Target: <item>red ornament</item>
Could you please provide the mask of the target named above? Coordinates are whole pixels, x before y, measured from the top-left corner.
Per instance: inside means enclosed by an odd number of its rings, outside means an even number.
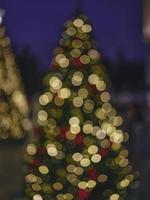
[[[107,157],[107,156],[109,152],[109,150],[107,149],[102,148],[99,150],[99,154],[100,154],[102,158]]]
[[[90,169],[87,173],[90,178],[90,179],[95,180],[97,180],[98,176],[97,170],[94,168],[92,169]]]
[[[84,65],[80,62],[79,58],[74,58],[76,59],[73,59],[72,63],[75,67],[79,69],[83,69]]]
[[[63,127],[61,128],[60,129],[60,133],[59,137],[61,140],[65,140],[66,138],[66,134],[68,130],[69,129]]]
[[[35,137],[36,136],[40,136],[42,133],[42,129],[39,127],[38,127],[34,128]]]
[[[40,160],[34,160],[31,165],[31,168],[36,168],[40,166],[41,162]]]
[[[89,88],[92,93],[97,94],[99,94],[102,93],[98,90],[97,89],[95,85],[89,85]]]
[[[79,133],[79,135],[78,133],[75,139],[74,142],[76,145],[82,145],[83,144],[83,140],[84,138],[83,134]]]
[[[44,147],[40,146],[38,147],[37,148],[37,155],[41,155],[45,153],[46,151],[46,149]]]
[[[79,189],[77,192],[78,200],[88,200],[90,193],[86,190]]]

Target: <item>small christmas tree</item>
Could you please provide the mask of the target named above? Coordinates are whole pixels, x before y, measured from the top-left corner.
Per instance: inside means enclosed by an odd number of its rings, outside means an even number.
[[[29,164],[29,173],[25,176],[26,184],[26,192],[30,199],[35,200],[122,200],[126,198],[127,194],[128,186],[132,184],[134,180],[134,176],[132,171],[132,167],[129,163],[128,157],[128,153],[123,144],[128,139],[128,134],[122,131],[120,127],[123,121],[121,117],[117,115],[116,111],[109,102],[111,97],[108,91],[106,78],[101,60],[101,56],[96,49],[90,34],[93,28],[88,24],[86,16],[81,15],[68,22],[60,40],[60,46],[54,52],[55,56],[52,62],[52,69],[44,79],[46,89],[44,93],[40,96],[39,101],[41,106],[38,115],[38,122],[40,126],[36,131],[37,137],[33,143],[28,144],[25,158]]]
[[[18,139],[24,137],[25,133],[32,127],[28,118],[29,111],[28,108],[27,100],[24,93],[20,77],[20,75],[16,67],[15,59],[10,46],[10,42],[9,38],[5,35],[5,29],[1,23],[0,26],[0,140],[9,138]],[[2,16],[0,16],[0,21],[2,21]],[[2,10],[0,10],[0,14],[2,14]]]

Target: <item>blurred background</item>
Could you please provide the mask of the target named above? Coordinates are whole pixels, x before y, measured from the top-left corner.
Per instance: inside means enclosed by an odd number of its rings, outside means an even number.
[[[150,192],[149,188],[150,182],[150,150],[149,146],[150,140],[150,52],[150,0],[117,0],[113,1],[99,0],[82,0],[83,11],[88,17],[93,27],[93,35],[96,41],[98,49],[102,55],[103,59],[111,85],[112,100],[114,105],[118,111],[124,118],[124,126],[130,135],[129,149],[131,158],[134,166],[140,173],[140,185],[138,189],[132,191],[128,200],[145,200],[150,199]],[[48,71],[52,57],[53,49],[57,46],[63,30],[63,24],[74,15],[77,4],[77,0],[43,0],[45,1],[37,0],[28,1],[22,0],[0,0],[0,8],[5,9],[6,13],[3,21],[6,28],[7,33],[11,39],[14,52],[16,56],[17,63],[21,72],[28,97],[31,106],[34,100],[42,89],[42,77]],[[0,142],[0,200],[21,200],[26,199],[23,194],[24,185],[24,178],[23,173],[24,169],[23,158],[24,148],[27,141],[20,141],[15,143],[5,142]]]

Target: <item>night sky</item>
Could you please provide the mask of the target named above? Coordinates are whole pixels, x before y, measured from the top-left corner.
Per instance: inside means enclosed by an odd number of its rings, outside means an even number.
[[[4,24],[11,39],[14,50],[19,54],[24,48],[28,47],[33,54],[38,57],[39,65],[39,69],[46,69],[49,65],[52,55],[52,51],[58,44],[63,28],[63,24],[74,15],[76,7],[76,0],[5,0],[0,0],[0,7],[6,10],[6,14],[4,20]],[[93,35],[97,43],[97,47],[101,52],[103,56],[108,58],[111,60],[116,61],[118,57],[118,51],[122,51],[127,60],[140,60],[144,59],[145,47],[142,32],[143,9],[142,0],[82,0],[84,13],[88,15],[90,21],[93,27]]]

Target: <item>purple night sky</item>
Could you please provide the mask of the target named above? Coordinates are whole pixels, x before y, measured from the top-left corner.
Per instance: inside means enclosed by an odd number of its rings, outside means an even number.
[[[13,47],[17,53],[21,51],[26,46],[30,47],[30,51],[37,56],[40,64],[39,68],[47,68],[50,62],[52,55],[52,50],[57,46],[63,29],[63,25],[68,19],[72,17],[75,11],[75,4],[76,0],[12,0],[0,0],[0,7],[6,10],[6,14],[4,20],[4,24],[12,41]],[[84,10],[93,26],[93,34],[97,43],[97,45],[103,56],[107,57],[112,60],[117,60],[117,53],[120,49],[124,52],[126,60],[139,60],[144,59],[144,55],[145,45],[143,39],[142,30],[143,6],[141,0],[92,0],[83,0],[83,4]]]

